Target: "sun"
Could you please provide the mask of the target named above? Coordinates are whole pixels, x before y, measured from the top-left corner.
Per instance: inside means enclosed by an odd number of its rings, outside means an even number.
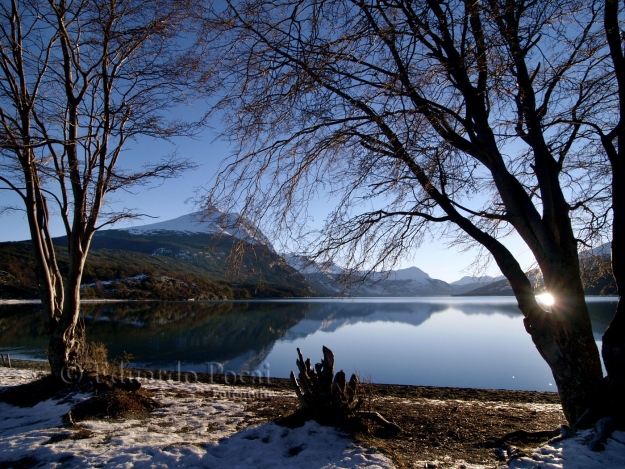
[[[551,306],[555,303],[555,299],[554,298],[551,294],[547,293],[542,293],[544,294],[537,295],[536,298],[538,302],[546,306]]]

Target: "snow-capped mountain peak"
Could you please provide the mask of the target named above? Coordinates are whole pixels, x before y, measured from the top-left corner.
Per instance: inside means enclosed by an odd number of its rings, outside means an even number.
[[[273,250],[270,242],[262,232],[252,224],[235,213],[225,213],[217,209],[213,209],[210,213],[196,212],[185,215],[170,220],[122,229],[132,234],[137,235],[150,234],[160,232],[176,232],[180,234],[192,234],[196,233],[213,234],[236,238],[252,244],[259,244],[264,245]]]
[[[288,253],[282,255],[289,265],[303,274],[314,275],[312,274],[340,275],[345,273],[345,270],[339,266],[331,262],[319,262],[313,261],[305,256],[292,253]]]

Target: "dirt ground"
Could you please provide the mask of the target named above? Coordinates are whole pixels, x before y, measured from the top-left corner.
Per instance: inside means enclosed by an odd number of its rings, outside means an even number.
[[[399,468],[441,468],[452,467],[461,468],[463,464],[493,467],[503,463],[512,454],[521,455],[556,436],[560,425],[566,423],[556,393],[515,392],[500,390],[486,390],[378,385],[373,385],[371,408],[402,429],[398,435],[390,435],[382,425],[366,420],[364,427],[353,432],[355,439],[365,445],[375,447],[390,456]],[[298,406],[296,398],[273,397],[254,404],[257,413],[271,420],[278,420],[294,412]]]
[[[559,426],[566,423],[556,393],[405,386],[372,384],[367,391],[366,410],[377,412],[401,428],[399,434],[391,434],[381,425],[371,420],[361,420],[362,424],[352,429],[355,440],[366,446],[373,446],[385,453],[401,468],[462,468],[463,464],[496,467],[513,454],[522,454],[556,436]],[[254,401],[250,405],[256,416],[255,421],[274,421],[286,423],[299,406],[295,397],[274,396]],[[242,385],[280,390],[290,389],[289,380],[271,378],[260,383],[245,379],[241,382],[228,377],[198,375],[199,381],[238,386]],[[124,401],[132,400],[129,394],[116,390],[106,398],[99,392],[98,401],[94,401],[94,417],[99,417],[102,408],[115,408],[114,402],[122,396]],[[39,369],[45,371],[48,364],[14,361],[13,366]],[[156,405],[142,388],[136,396],[144,401],[147,410]],[[75,417],[88,418],[88,411],[76,408]],[[103,399],[110,399],[109,403],[102,403]],[[141,375],[140,371],[135,370],[135,375]],[[138,410],[131,405],[133,412]]]

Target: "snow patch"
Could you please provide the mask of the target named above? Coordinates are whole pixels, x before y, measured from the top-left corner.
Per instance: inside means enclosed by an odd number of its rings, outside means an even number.
[[[142,380],[143,386],[156,394],[156,399],[166,406],[151,413],[147,420],[110,420],[84,421],[79,424],[88,437],[74,440],[78,429],[63,428],[61,418],[77,402],[88,396],[76,395],[65,401],[48,400],[32,408],[20,408],[0,403],[0,411],[3,416],[0,426],[0,462],[10,467],[21,460],[32,462],[33,466],[73,468],[94,467],[121,468],[129,467],[162,468],[176,467],[281,468],[393,468],[392,462],[375,449],[364,449],[333,428],[323,427],[312,421],[300,428],[291,429],[271,423],[253,425],[256,416],[246,410],[251,400],[266,395],[279,393],[257,389],[235,388],[217,385],[156,380]],[[10,386],[34,380],[37,376],[32,371],[0,368],[0,386]]]
[[[625,469],[625,431],[615,431],[607,443],[604,452],[592,452],[587,445],[594,430],[579,432],[576,436],[554,443],[550,443],[533,451],[532,456],[513,459],[506,468],[511,469],[533,469],[537,468],[548,469],[597,469],[601,468],[620,469]]]
[[[18,465],[19,460],[32,462],[33,466],[73,468],[92,467],[122,468],[129,467],[161,468],[176,467],[205,468],[225,467],[232,468],[393,468],[393,463],[374,448],[364,449],[333,428],[321,426],[311,421],[299,428],[292,429],[269,423],[253,425],[255,416],[246,410],[249,402],[261,397],[286,393],[248,388],[233,388],[219,385],[142,379],[143,386],[153,391],[164,407],[155,411],[145,420],[105,420],[80,422],[80,427],[91,432],[86,438],[74,439],[77,429],[62,427],[62,417],[74,404],[88,398],[83,394],[76,394],[69,399],[44,401],[32,408],[18,408],[0,402],[0,462],[9,467]],[[534,450],[530,456],[514,459],[498,469],[625,469],[625,431],[616,431],[608,441],[604,452],[591,452],[586,445],[593,431],[584,431],[566,440],[550,443]],[[0,368],[0,388],[25,383],[40,377],[39,373],[26,370]],[[484,469],[484,466],[462,464],[443,456],[440,461],[413,461],[413,467],[432,467],[432,463],[449,468]],[[546,404],[532,404],[540,411]]]

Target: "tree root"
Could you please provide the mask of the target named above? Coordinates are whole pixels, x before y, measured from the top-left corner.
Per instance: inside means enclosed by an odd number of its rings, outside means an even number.
[[[535,431],[518,430],[506,434],[494,442],[494,450],[495,454],[500,461],[510,460],[520,455],[518,448],[507,443],[509,440],[518,441],[524,444],[532,442],[543,442],[547,439],[551,442],[562,439],[567,438],[570,434],[568,427],[563,425],[558,428],[553,430]]]
[[[573,431],[578,429],[592,427],[591,423],[595,420],[594,429],[594,434],[587,443],[588,448],[594,451],[603,451],[607,440],[618,426],[619,419],[616,416],[603,406],[596,404],[586,410],[572,427]],[[597,418],[603,415],[609,415],[602,418]]]
[[[562,425],[559,429],[553,430],[529,432],[524,430],[518,430],[507,434],[497,440],[494,446],[499,449],[507,447],[506,441],[513,439],[517,439],[526,443],[531,439],[551,438],[549,442],[553,443],[564,440],[574,434],[575,429],[571,430],[568,426]],[[610,417],[605,417],[596,422],[594,436],[588,441],[587,446],[593,451],[603,451],[607,440],[616,427],[616,421]]]
[[[356,416],[361,418],[375,421],[381,425],[392,434],[395,435],[402,431],[401,427],[389,421],[383,417],[380,413],[371,411],[356,411]]]
[[[610,417],[600,419],[596,424],[595,429],[595,434],[593,438],[588,442],[588,447],[593,451],[603,451],[605,448],[605,444],[607,439],[615,428],[615,420]]]
[[[506,442],[512,439],[516,439],[521,441],[527,443],[533,440],[550,439],[558,436],[562,434],[562,427],[553,430],[537,431],[532,432],[524,430],[519,430],[509,433],[498,439],[495,443],[495,447],[500,448],[506,446]]]
[[[141,388],[141,383],[138,379],[132,378],[116,377],[118,376],[100,374],[92,372],[88,372],[84,374],[84,382],[88,385],[92,386],[94,389],[103,390],[107,390],[116,388],[128,391],[135,391]]]

